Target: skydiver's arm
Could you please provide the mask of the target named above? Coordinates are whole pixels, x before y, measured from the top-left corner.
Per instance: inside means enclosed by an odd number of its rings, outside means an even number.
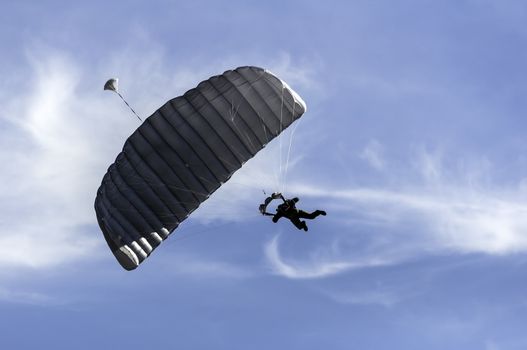
[[[267,212],[263,212],[262,215],[267,216],[274,216],[274,214]]]

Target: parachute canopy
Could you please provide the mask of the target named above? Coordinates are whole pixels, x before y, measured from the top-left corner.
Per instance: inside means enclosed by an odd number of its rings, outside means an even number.
[[[134,269],[142,262],[203,202],[224,183],[246,162],[306,111],[306,104],[288,85],[270,72],[261,68],[247,66],[228,71],[203,81],[195,88],[167,102],[151,115],[126,141],[122,151],[107,171],[97,192],[95,207],[98,223],[111,250],[121,265],[128,270]],[[117,90],[117,81],[110,80],[106,85],[112,90]]]

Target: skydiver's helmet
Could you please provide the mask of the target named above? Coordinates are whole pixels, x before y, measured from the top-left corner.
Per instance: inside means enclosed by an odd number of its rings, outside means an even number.
[[[293,200],[296,204],[299,200],[299,198],[298,197],[294,197],[293,199],[292,197],[292,202]]]

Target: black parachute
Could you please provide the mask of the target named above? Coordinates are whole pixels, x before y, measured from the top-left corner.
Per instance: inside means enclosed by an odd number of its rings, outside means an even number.
[[[195,88],[167,102],[150,116],[126,141],[122,151],[104,176],[95,201],[95,209],[99,225],[111,250],[121,265],[128,270],[134,269],[151,254],[160,243],[207,198],[233,175],[239,168],[306,111],[306,104],[287,84],[268,71],[257,67],[239,67],[203,81]]]

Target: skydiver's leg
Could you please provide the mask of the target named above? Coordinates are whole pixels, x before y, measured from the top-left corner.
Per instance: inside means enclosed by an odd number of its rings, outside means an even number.
[[[305,221],[301,221],[298,216],[297,218],[295,215],[295,217],[291,217],[290,220],[296,227],[300,230],[308,231],[307,225],[306,225]]]
[[[325,211],[317,210],[311,213],[308,213],[302,210],[298,210],[298,214],[300,218],[311,219],[313,219],[320,215],[326,215],[326,213]]]

